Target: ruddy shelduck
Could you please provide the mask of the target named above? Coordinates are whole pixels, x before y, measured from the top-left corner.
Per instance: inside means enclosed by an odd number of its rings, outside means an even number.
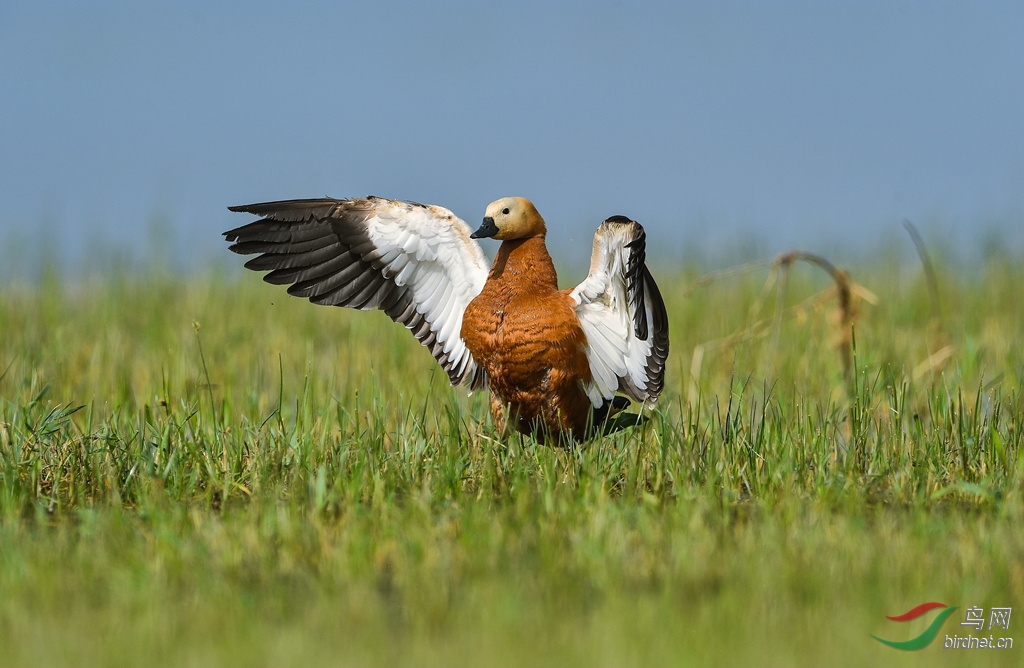
[[[253,213],[261,219],[225,233],[234,253],[259,255],[245,263],[248,269],[270,272],[263,277],[268,283],[289,285],[288,292],[316,303],[369,310],[378,308],[407,328],[429,350],[453,383],[473,389],[490,387],[492,416],[499,431],[509,427],[538,439],[583,440],[598,431],[605,419],[628,402],[618,392],[642,403],[654,403],[662,391],[668,348],[668,322],[662,296],[646,265],[644,227],[622,215],[605,219],[595,234],[589,274],[574,290],[561,290],[545,242],[546,224],[532,203],[521,197],[502,198],[488,205],[481,226],[474,232],[448,209],[369,196],[364,199],[321,199],[293,200],[229,207],[231,211]],[[489,270],[478,238],[493,238],[502,242]]]

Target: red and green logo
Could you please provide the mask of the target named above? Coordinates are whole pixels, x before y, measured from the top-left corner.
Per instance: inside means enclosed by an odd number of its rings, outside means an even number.
[[[938,633],[942,625],[952,612],[956,610],[958,606],[949,607],[942,603],[936,602],[923,603],[900,615],[887,617],[890,621],[905,622],[918,618],[934,609],[942,608],[943,609],[920,635],[905,641],[896,641],[888,640],[872,635],[875,639],[884,644],[899,650],[910,651],[919,650],[931,643]]]

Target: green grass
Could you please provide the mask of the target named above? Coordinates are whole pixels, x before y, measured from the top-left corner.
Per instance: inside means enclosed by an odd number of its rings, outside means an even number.
[[[855,332],[855,370],[843,375],[832,302],[801,303],[828,284],[810,268],[793,267],[776,319],[775,290],[762,291],[764,273],[716,282],[686,295],[697,276],[656,271],[668,301],[673,340],[665,394],[644,429],[621,432],[568,452],[493,433],[483,397],[451,388],[427,352],[382,314],[314,307],[248,275],[216,275],[180,280],[155,275],[78,283],[8,284],[0,294],[0,662],[5,666],[118,665],[847,665],[1018,665],[1024,646],[1024,623],[1012,616],[1007,636],[1022,646],[1003,651],[944,651],[943,635],[919,653],[900,653],[869,638],[906,639],[922,631],[931,617],[899,625],[884,619],[925,601],[1024,609],[1024,435],[1023,266],[1003,259],[963,277],[941,278],[941,321],[936,321],[922,275],[881,265],[853,272],[853,278],[879,296],[878,305],[861,304]],[[959,610],[942,629],[963,636]],[[697,377],[690,378],[696,349],[704,350]]]

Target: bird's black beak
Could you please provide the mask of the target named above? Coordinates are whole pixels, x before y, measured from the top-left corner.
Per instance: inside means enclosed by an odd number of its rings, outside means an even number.
[[[469,236],[473,239],[484,238],[488,238],[492,237],[498,233],[498,229],[492,217],[489,216],[484,218],[480,227]]]

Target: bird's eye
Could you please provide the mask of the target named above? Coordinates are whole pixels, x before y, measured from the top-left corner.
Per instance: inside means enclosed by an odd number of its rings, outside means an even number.
[[[510,211],[508,207],[506,207],[502,209],[502,214],[507,215],[508,215]]]

